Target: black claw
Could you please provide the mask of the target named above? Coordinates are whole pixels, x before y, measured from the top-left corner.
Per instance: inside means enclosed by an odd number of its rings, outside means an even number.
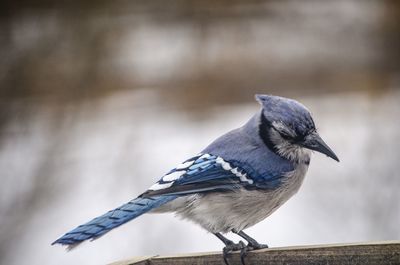
[[[246,245],[242,242],[244,241],[239,241],[239,243],[236,243],[236,244],[232,242],[228,243],[223,249],[223,258],[226,265],[230,265],[228,261],[228,256],[231,252],[240,250],[241,252],[241,254],[243,250],[246,249]],[[245,265],[243,261],[242,260],[242,265]],[[241,255],[241,260],[242,258],[242,254]]]
[[[223,258],[225,265],[230,265],[227,259],[227,254],[223,249]]]
[[[249,251],[266,248],[268,248],[268,245],[264,244],[260,244],[255,240],[246,234],[242,231],[237,232],[233,230],[231,231],[237,234],[243,238],[248,242],[248,243],[247,247],[243,242],[244,241],[240,241],[236,244],[219,233],[215,233],[215,237],[216,236],[226,245],[223,249],[223,256],[224,262],[226,265],[230,265],[228,260],[228,256],[231,252],[240,250],[240,257],[241,263],[242,265],[246,265],[245,262],[245,258],[247,255]]]
[[[246,265],[245,262],[245,258],[247,255],[248,249],[249,248],[245,247],[241,249],[240,256],[241,263],[242,265]]]
[[[223,258],[226,265],[230,265],[227,258],[228,254],[233,250],[229,250],[231,249],[227,247],[229,246],[227,246],[223,248]]]
[[[247,247],[252,248],[248,250],[255,250],[268,248],[270,247],[266,244],[260,244],[256,242],[255,243],[253,242],[254,243],[249,243]]]
[[[232,232],[236,234],[245,239],[248,243],[247,248],[248,251],[255,250],[259,249],[268,248],[268,245],[264,244],[260,244],[254,239],[242,231],[240,231],[232,230]]]
[[[249,243],[248,245],[241,249],[240,255],[241,263],[242,265],[246,265],[245,261],[245,257],[246,257],[249,251],[255,250],[259,249],[268,248],[268,245],[264,244],[254,243]]]

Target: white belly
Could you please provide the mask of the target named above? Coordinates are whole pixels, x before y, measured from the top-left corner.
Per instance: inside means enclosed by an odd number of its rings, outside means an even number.
[[[160,212],[175,211],[179,217],[193,221],[198,224],[208,231],[214,233],[221,232],[226,233],[233,229],[240,231],[253,225],[261,221],[270,215],[298,191],[301,185],[308,167],[309,166],[304,164],[299,166],[284,178],[282,185],[277,189],[266,191],[241,189],[230,192],[216,192],[203,195],[199,194],[182,197],[177,199],[162,206],[153,212]]]

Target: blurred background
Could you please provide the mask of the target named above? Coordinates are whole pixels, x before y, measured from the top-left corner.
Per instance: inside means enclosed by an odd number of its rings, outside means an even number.
[[[289,1],[182,1],[178,0],[128,1],[15,1],[3,0],[0,7],[0,264],[103,264],[134,256],[222,250],[221,242],[196,226],[168,215],[145,215],[95,241],[68,253],[62,247],[49,245],[59,236],[78,225],[137,196],[177,164],[200,151],[211,141],[226,131],[242,125],[259,108],[253,97],[255,93],[269,93],[294,98],[305,104],[313,114],[321,135],[342,160],[339,164],[317,153],[313,157],[309,172],[299,193],[267,220],[248,230],[249,234],[273,247],[295,245],[400,239],[400,178],[397,166],[400,159],[400,5],[398,1],[358,0],[320,1],[315,0]]]

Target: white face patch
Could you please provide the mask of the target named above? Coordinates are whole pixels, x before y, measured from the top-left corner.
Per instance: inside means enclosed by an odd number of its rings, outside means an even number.
[[[294,138],[295,136],[296,138],[296,132],[287,126],[282,122],[273,121],[272,124],[276,131],[284,133]]]
[[[293,161],[297,163],[302,163],[306,162],[310,160],[311,152],[311,151],[298,145],[294,144],[293,144],[285,139],[280,135],[278,131],[272,129],[270,134],[270,138],[272,142],[275,146],[279,154],[280,155],[286,158],[291,161]]]

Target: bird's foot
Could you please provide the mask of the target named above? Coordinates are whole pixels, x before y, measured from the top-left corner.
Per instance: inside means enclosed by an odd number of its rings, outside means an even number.
[[[261,244],[257,242],[251,242],[245,247],[247,247],[249,251],[254,250],[269,248],[270,247],[266,244]]]
[[[239,241],[239,243],[234,243],[231,241],[229,241],[223,249],[223,258],[226,265],[230,265],[227,258],[228,256],[231,252],[240,250],[242,255],[243,250],[246,249],[246,245],[242,242],[244,241]],[[244,265],[243,261],[242,260],[243,265]]]
[[[240,255],[241,263],[243,265],[245,265],[245,258],[247,255],[249,251],[260,249],[268,248],[268,245],[264,244],[260,244],[256,242],[251,242],[253,243],[249,243],[248,245],[241,249]]]
[[[242,265],[246,265],[245,261],[245,257],[246,257],[249,251],[260,249],[268,248],[268,245],[264,244],[260,244],[257,242],[252,242],[247,245],[244,244],[243,241],[239,241],[239,243],[233,243],[231,240],[223,249],[223,258],[226,265],[230,265],[228,261],[228,255],[234,251],[239,251],[240,249],[240,255],[241,263]]]

